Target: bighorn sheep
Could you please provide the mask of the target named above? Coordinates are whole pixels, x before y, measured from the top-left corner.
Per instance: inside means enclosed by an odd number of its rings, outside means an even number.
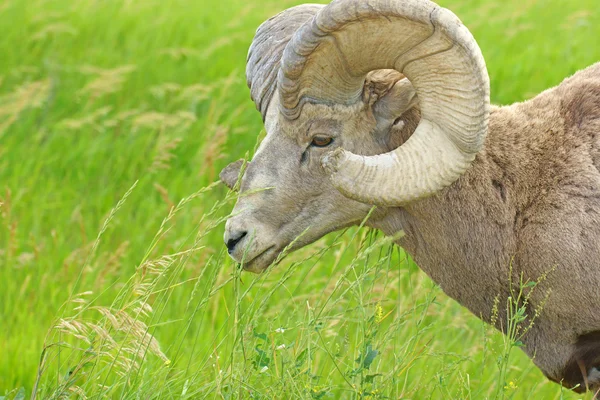
[[[540,290],[533,291],[528,304],[529,316],[542,309],[523,341],[525,351],[548,378],[579,391],[600,387],[600,63],[590,67],[526,102],[503,107],[489,105],[489,80],[482,54],[471,34],[451,12],[427,0],[337,0],[328,5],[302,5],[284,11],[260,25],[250,49],[246,73],[252,97],[264,120],[267,134],[242,177],[238,190],[242,193],[227,224],[224,238],[231,256],[250,271],[258,272],[268,267],[291,242],[294,249],[305,246],[329,232],[360,223],[376,205],[367,224],[391,236],[402,230],[406,235],[396,241],[445,292],[483,320],[490,321],[495,298],[508,299],[511,279],[535,280],[548,272]],[[220,178],[233,189],[242,163],[235,162],[223,170]]]

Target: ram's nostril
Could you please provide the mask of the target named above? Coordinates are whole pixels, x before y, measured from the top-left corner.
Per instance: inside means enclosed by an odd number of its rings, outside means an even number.
[[[234,250],[237,244],[247,235],[247,231],[243,231],[236,234],[237,235],[232,235],[232,237],[228,240],[227,240],[226,244],[228,251],[230,255]]]

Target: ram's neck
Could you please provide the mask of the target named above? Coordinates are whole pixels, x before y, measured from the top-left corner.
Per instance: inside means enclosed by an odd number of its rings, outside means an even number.
[[[501,108],[493,107],[489,134],[484,148],[466,174],[452,185],[436,195],[413,203],[407,206],[382,210],[375,216],[372,226],[382,231],[388,236],[403,230],[405,235],[396,242],[409,253],[420,267],[425,272],[450,296],[457,300],[478,316],[489,319],[496,295],[505,296],[509,287],[509,273],[511,261],[516,252],[515,217],[521,201],[515,191],[519,183],[512,179],[521,179],[516,175],[525,159],[515,155],[515,146],[519,146],[499,125],[509,125],[515,123],[510,119],[513,112],[510,107]]]

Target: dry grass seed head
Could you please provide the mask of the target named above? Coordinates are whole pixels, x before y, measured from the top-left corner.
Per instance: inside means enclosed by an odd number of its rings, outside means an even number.
[[[65,35],[76,36],[79,31],[72,26],[66,23],[59,22],[55,22],[47,25],[42,28],[30,37],[31,41],[42,41],[54,36],[61,35]]]
[[[93,99],[101,97],[105,95],[115,93],[121,90],[127,79],[127,75],[134,71],[137,67],[134,65],[127,65],[121,66],[111,69],[104,69],[97,67],[88,65],[80,68],[80,72],[87,74],[96,75],[96,77],[86,84],[79,92],[80,94],[89,96]]]
[[[210,181],[214,181],[217,175],[215,165],[216,161],[225,157],[224,147],[227,141],[228,134],[230,129],[228,126],[218,125],[214,127],[214,133],[211,139],[207,141],[202,151],[204,162],[202,166],[203,173],[207,176]]]
[[[171,140],[162,140],[158,145],[156,154],[149,169],[150,173],[156,172],[160,170],[167,170],[171,167],[170,163],[174,157],[173,151],[177,148],[179,144],[183,140],[180,138],[175,138]]]
[[[29,82],[17,87],[14,91],[4,96],[0,97],[0,136],[16,121],[21,112],[29,108],[40,108],[45,102],[49,96],[51,84],[49,79]]]

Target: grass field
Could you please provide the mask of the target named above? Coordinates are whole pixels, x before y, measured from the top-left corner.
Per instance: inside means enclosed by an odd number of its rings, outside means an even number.
[[[447,297],[399,250],[375,233],[357,229],[332,235],[290,256],[278,267],[259,277],[238,271],[222,249],[223,220],[236,200],[222,185],[211,185],[228,162],[251,154],[262,126],[244,82],[245,54],[257,26],[269,16],[299,1],[186,0],[90,1],[3,0],[0,11],[0,397],[24,399],[37,388],[37,398],[157,398],[453,399],[585,399],[548,382],[519,349]],[[557,83],[579,69],[600,60],[600,14],[596,0],[444,0],[439,3],[453,10],[474,33],[488,63],[494,104],[521,101]]]

